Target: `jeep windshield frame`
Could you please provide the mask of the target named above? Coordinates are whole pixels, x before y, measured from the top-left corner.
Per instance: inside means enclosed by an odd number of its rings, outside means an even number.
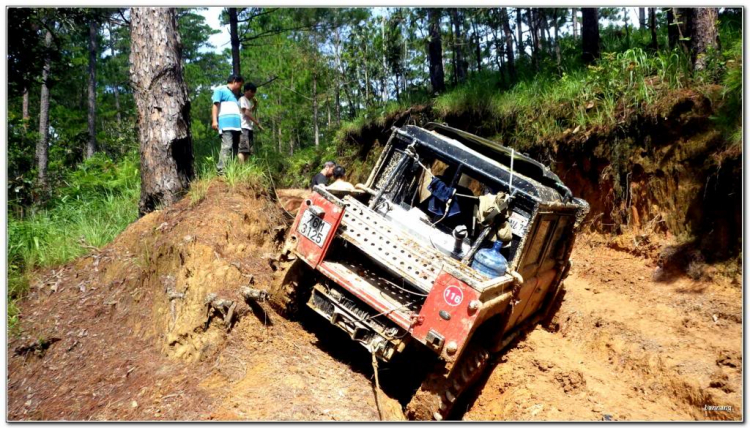
[[[513,172],[509,167],[492,158],[469,147],[462,142],[438,133],[425,130],[416,126],[409,125],[395,130],[393,136],[402,142],[397,146],[412,144],[435,153],[437,156],[471,171],[472,175],[486,177],[482,181],[499,183],[505,187],[507,191],[511,190],[517,197],[520,193],[526,199],[536,204],[545,203],[564,202],[564,194],[559,191],[523,174],[516,169],[515,160]],[[513,159],[523,159],[523,155],[517,154]],[[386,151],[394,148],[386,147]],[[384,152],[384,156],[390,155]]]
[[[571,190],[561,181],[559,177],[543,164],[521,153],[515,151],[497,142],[480,137],[461,130],[436,123],[430,122],[423,128],[459,142],[471,149],[486,156],[507,167],[511,165],[511,158],[513,159],[514,169],[518,173],[533,179],[542,184],[558,191],[564,202],[570,202],[573,197]]]

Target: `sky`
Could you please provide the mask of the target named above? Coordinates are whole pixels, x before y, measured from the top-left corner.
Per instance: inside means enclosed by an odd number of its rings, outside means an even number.
[[[209,7],[199,12],[203,16],[204,16],[208,25],[215,29],[220,29],[221,33],[213,35],[209,38],[209,43],[214,46],[215,51],[219,53],[230,46],[230,42],[229,25],[221,26],[220,21],[220,17],[223,7]],[[373,13],[375,16],[379,16],[383,13],[385,8],[379,7],[373,8]]]
[[[224,7],[209,7],[204,10],[198,12],[205,17],[208,25],[215,29],[221,30],[221,33],[212,35],[209,41],[214,47],[214,49],[218,54],[230,46],[229,25],[222,26],[220,23],[220,15]],[[634,26],[638,25],[638,7],[632,7],[628,8],[630,24]],[[374,16],[379,16],[385,12],[385,8],[381,7],[375,7],[373,11]],[[602,22],[603,25],[607,25],[609,22]]]
[[[204,16],[208,25],[215,29],[221,30],[221,33],[213,35],[209,38],[209,43],[214,46],[217,52],[220,52],[229,47],[230,42],[229,25],[223,26],[220,25],[220,15],[223,9],[222,7],[210,7],[205,10],[199,12]]]

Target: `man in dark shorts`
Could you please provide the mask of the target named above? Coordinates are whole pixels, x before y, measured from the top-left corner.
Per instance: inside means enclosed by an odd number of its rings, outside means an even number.
[[[325,186],[328,182],[329,177],[333,176],[333,171],[336,166],[335,162],[331,161],[327,161],[324,165],[323,169],[313,177],[310,187],[312,188],[316,185],[321,184]]]
[[[243,163],[248,157],[254,153],[253,147],[254,139],[254,125],[258,127],[262,132],[263,128],[255,116],[257,108],[257,100],[255,96],[257,88],[253,83],[249,82],[244,85],[244,94],[240,99],[241,121],[242,133],[240,137],[239,150],[239,159]]]

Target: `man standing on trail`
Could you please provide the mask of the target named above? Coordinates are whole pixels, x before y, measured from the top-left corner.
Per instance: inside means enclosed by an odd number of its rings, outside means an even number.
[[[327,161],[324,165],[323,169],[317,174],[312,179],[310,187],[312,188],[318,184],[327,185],[329,176],[330,178],[333,174],[334,168],[336,167],[336,163],[332,161]]]
[[[239,145],[241,132],[241,117],[238,96],[244,80],[241,76],[232,74],[227,78],[227,85],[216,89],[212,98],[213,103],[212,108],[212,128],[220,132],[221,138],[221,146],[217,168],[219,175],[223,175],[225,165],[231,155],[237,155],[239,149]]]
[[[239,159],[243,163],[248,157],[254,153],[253,144],[254,142],[253,125],[257,125],[258,129],[263,131],[263,128],[259,122],[254,116],[257,109],[257,100],[255,96],[257,88],[253,83],[249,82],[244,85],[244,94],[240,99],[240,107],[242,116],[241,121],[242,133],[239,146]]]

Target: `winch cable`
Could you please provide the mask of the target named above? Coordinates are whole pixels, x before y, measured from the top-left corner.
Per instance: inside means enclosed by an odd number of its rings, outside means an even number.
[[[380,383],[379,384],[378,365],[377,358],[374,350],[371,354],[372,356],[372,365],[374,373],[375,383],[375,390],[374,392],[376,405],[380,421],[383,421],[383,417],[379,399]]]
[[[399,286],[393,282],[388,280],[384,278],[380,278],[380,279],[405,292],[411,294],[423,297],[427,297],[427,294],[415,292],[407,289],[403,287]]]

